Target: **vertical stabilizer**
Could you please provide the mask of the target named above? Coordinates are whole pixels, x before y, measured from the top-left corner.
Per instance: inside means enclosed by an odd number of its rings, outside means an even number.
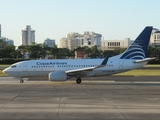
[[[120,58],[121,59],[142,59],[146,58],[146,55],[148,47],[150,40],[150,36],[152,31],[152,27],[151,26],[147,26],[140,34],[136,39],[122,55]]]

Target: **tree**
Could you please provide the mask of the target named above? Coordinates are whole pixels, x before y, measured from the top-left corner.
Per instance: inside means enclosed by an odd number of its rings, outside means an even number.
[[[27,46],[21,45],[19,47],[18,45],[17,51],[18,57],[16,58],[23,58],[24,60],[24,56],[27,52],[28,51]],[[20,56],[20,54],[21,54],[21,55]]]
[[[118,55],[122,53],[127,49],[125,48],[117,48],[113,50],[104,50],[103,52],[103,56],[107,56],[107,54],[111,54],[109,55],[112,56]]]
[[[8,44],[1,39],[0,40],[0,58],[3,59],[4,55],[3,57],[4,52],[3,48]]]
[[[75,51],[73,50],[69,50],[68,58],[69,57],[70,58],[74,58],[75,56]]]
[[[59,52],[59,49],[55,47],[54,48],[50,48],[49,54],[53,56],[53,58],[55,58],[56,59]]]
[[[18,59],[23,58],[23,55],[19,49],[16,49],[14,55],[15,53],[16,58]]]
[[[91,52],[90,56],[88,57],[92,58],[95,58],[100,57],[101,53],[101,51],[99,51],[96,45],[90,48]]]
[[[155,48],[151,46],[149,46],[147,52],[146,57],[155,57]]]
[[[155,49],[154,54],[155,52],[155,56],[159,59],[160,59],[160,46],[156,46]]]
[[[73,51],[79,51],[86,55],[88,56],[86,57],[92,58],[96,58],[101,56],[101,52],[103,51],[98,50],[97,46],[96,45],[92,47],[85,46],[83,47],[78,47]]]
[[[69,57],[69,49],[65,48],[59,48],[57,56],[58,58],[63,59]]]
[[[3,58],[16,58],[15,51],[15,46],[13,45],[8,45],[4,46],[4,47],[2,51],[3,53],[2,54]]]
[[[87,57],[91,57],[89,56],[93,53],[91,53],[92,51],[88,46],[84,46],[83,48],[82,46],[83,52],[83,53],[87,55]]]
[[[30,60],[31,59],[36,59],[41,57],[42,49],[41,44],[34,44],[27,46],[27,50],[29,53]]]

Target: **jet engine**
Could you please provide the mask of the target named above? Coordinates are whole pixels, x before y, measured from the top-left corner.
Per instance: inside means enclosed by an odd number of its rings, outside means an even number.
[[[55,71],[57,72],[53,72],[49,73],[48,77],[50,81],[63,81],[67,80],[67,74],[63,71]]]

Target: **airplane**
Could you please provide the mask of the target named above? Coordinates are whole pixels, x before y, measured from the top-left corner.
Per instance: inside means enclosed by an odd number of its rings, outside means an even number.
[[[121,54],[111,57],[109,55],[104,59],[56,59],[52,60],[47,59],[41,60],[30,60],[26,61],[18,62],[3,70],[3,73],[7,74],[16,78],[20,79],[20,83],[24,83],[23,78],[42,77],[48,77],[49,81],[66,81],[71,78],[75,77],[76,79],[77,84],[79,84],[82,82],[81,78],[88,77],[105,76],[109,75],[123,72],[128,71],[134,69],[140,68],[144,66],[148,63],[148,61],[155,59],[156,58],[146,58],[146,55],[152,29],[152,26],[148,26],[144,28],[144,29],[131,45]]]

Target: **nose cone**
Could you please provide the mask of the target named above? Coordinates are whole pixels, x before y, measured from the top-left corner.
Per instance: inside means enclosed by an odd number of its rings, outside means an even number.
[[[8,74],[8,68],[7,68],[2,71],[4,74]]]
[[[5,74],[6,70],[6,69],[5,69],[2,71],[5,75],[6,73]]]

